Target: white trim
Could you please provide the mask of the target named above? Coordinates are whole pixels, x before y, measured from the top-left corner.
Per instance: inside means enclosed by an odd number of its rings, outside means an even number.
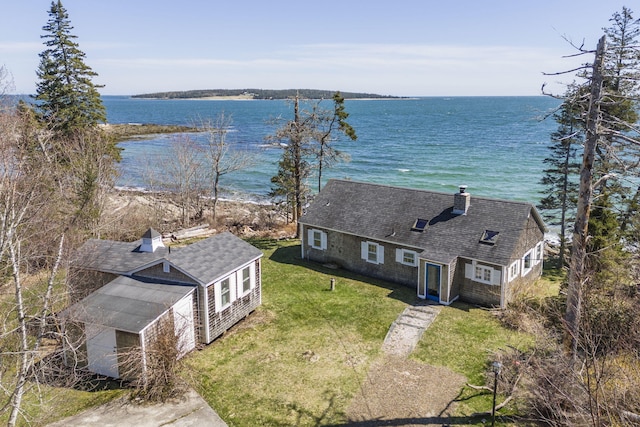
[[[418,267],[418,261],[419,257],[417,252],[415,251],[402,248],[396,248],[396,262],[405,265],[413,267]],[[409,255],[413,256],[413,262],[405,262],[405,255]]]
[[[536,245],[534,249],[534,255],[535,253],[534,259],[535,265],[539,264],[539,263],[543,262],[544,254],[544,241],[540,241]]]
[[[323,250],[327,250],[327,233],[321,230],[317,229],[309,228],[308,231],[308,245],[314,249]],[[318,247],[316,244],[316,233],[319,233],[320,240],[320,244]]]
[[[465,278],[469,279],[475,282],[495,286],[501,285],[502,267],[501,265],[499,269],[493,268],[495,267],[483,263],[479,265],[475,260],[470,263],[465,263]],[[489,278],[486,280],[486,273],[489,273]],[[477,277],[479,273],[480,277]]]
[[[378,264],[384,264],[384,246],[381,245],[375,242],[367,241],[361,241],[361,258],[369,263]],[[373,255],[373,251],[370,251],[370,248],[375,248],[375,260],[371,259],[369,255]]]
[[[201,307],[204,319],[205,337],[205,343],[209,343],[211,341],[210,336],[209,312],[208,299],[208,290],[209,286],[214,287],[214,296],[215,294],[215,285],[211,285],[207,286],[203,286],[204,290],[203,294],[203,301],[199,301],[199,306]],[[215,310],[215,300],[213,309]]]
[[[520,268],[520,261],[516,259],[508,268],[508,282],[510,282],[517,278],[519,276]]]
[[[521,260],[522,264],[521,273],[523,277],[529,273],[532,269],[535,264],[534,263],[534,249],[531,249],[524,254]],[[528,257],[528,262],[527,260]]]
[[[409,245],[405,245],[404,243],[398,241],[394,241],[382,239],[372,236],[366,236],[358,234],[347,232],[343,230],[328,228],[323,227],[322,229],[328,232],[329,231],[356,237],[360,239],[374,239],[379,242],[385,244],[395,245],[396,246],[401,245],[415,249],[420,253],[425,249],[417,246],[413,247]],[[313,225],[306,223],[299,223],[307,227],[313,227]]]
[[[255,287],[255,264],[251,264],[246,266],[239,269],[236,273],[238,277],[236,282],[238,286],[237,293],[238,297],[242,297],[250,293]],[[246,292],[244,289],[244,271],[249,268],[249,278],[248,276],[249,284],[249,288]]]

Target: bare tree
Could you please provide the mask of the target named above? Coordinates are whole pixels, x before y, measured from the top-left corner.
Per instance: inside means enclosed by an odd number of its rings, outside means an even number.
[[[170,147],[166,155],[155,160],[159,163],[157,167],[160,172],[161,185],[175,196],[181,212],[181,225],[188,228],[192,217],[202,217],[203,213],[202,198],[205,186],[205,172],[201,149],[193,138],[187,134],[180,134],[173,137]]]
[[[52,263],[43,263],[49,270],[46,287],[38,304],[34,306],[25,299],[25,284],[24,273],[31,270],[32,265],[43,265],[42,258],[48,258],[48,254],[38,252],[42,248],[32,241],[52,241],[47,235],[53,230],[50,224],[48,204],[52,201],[52,176],[50,166],[42,156],[38,162],[26,148],[30,145],[20,140],[21,136],[30,134],[20,131],[24,124],[16,110],[8,110],[0,114],[0,199],[0,263],[3,267],[3,273],[12,278],[13,290],[12,309],[5,315],[3,329],[0,335],[3,360],[15,360],[16,369],[11,382],[3,378],[3,389],[7,397],[5,409],[9,411],[8,426],[14,426],[18,421],[27,384],[44,336],[46,325],[45,319],[51,311],[55,279],[62,258],[65,239],[64,233],[59,234],[57,250],[51,254]],[[36,330],[32,338],[28,325],[36,319]]]
[[[232,120],[231,116],[225,115],[224,112],[219,114],[217,118],[213,120],[202,120],[199,127],[205,132],[206,140],[203,147],[204,156],[207,161],[206,166],[208,170],[207,176],[210,183],[213,199],[213,220],[216,221],[217,206],[219,198],[219,191],[220,179],[227,174],[247,168],[254,162],[250,153],[246,150],[241,149],[228,138]]]
[[[603,70],[606,37],[602,36],[598,44],[592,69],[591,88],[586,129],[586,137],[580,176],[580,185],[575,225],[573,233],[572,250],[567,292],[567,305],[565,318],[571,345],[571,351],[575,355],[577,351],[580,319],[584,283],[586,279],[585,270],[586,249],[588,230],[588,224],[593,192],[593,174],[596,146],[601,136],[601,122],[600,105],[602,101]]]

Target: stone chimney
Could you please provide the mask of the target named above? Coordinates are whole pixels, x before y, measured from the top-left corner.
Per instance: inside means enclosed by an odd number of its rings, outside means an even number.
[[[153,253],[156,249],[160,247],[164,247],[161,234],[152,228],[149,228],[142,237],[142,243],[139,249],[142,252],[148,252]]]
[[[466,193],[467,186],[462,184],[459,188],[459,193],[454,194],[454,204],[452,213],[455,215],[466,215],[468,209],[470,205],[470,193]]]

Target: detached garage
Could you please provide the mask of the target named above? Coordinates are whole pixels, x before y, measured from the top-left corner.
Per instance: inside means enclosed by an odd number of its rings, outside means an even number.
[[[122,276],[102,287],[68,309],[65,313],[67,318],[73,319],[74,341],[84,343],[71,360],[77,360],[90,371],[98,374],[115,378],[132,379],[145,372],[149,349],[154,337],[162,330],[171,331],[176,337],[179,357],[194,349],[196,344],[196,330],[194,308],[197,304],[196,287],[148,282]]]

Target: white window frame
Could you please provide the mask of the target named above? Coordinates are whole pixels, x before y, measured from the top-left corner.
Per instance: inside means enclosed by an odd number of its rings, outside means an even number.
[[[231,300],[231,281],[229,277],[226,277],[228,278],[222,280],[220,284],[220,300],[221,308],[224,308],[230,305],[232,301]],[[228,300],[225,304],[224,299],[225,295],[227,295]],[[226,293],[225,291],[226,288]]]
[[[254,281],[252,275],[253,277],[253,269],[251,265],[247,265],[247,266],[243,268],[238,271],[238,290],[239,290],[238,294],[243,296],[249,293],[253,289],[254,285],[253,286]],[[244,275],[247,270],[248,272],[248,277],[245,279]],[[249,286],[248,289],[245,289],[245,285],[247,282]]]
[[[237,294],[236,285],[237,287],[236,274],[232,273],[232,274],[215,283],[214,287],[215,297],[215,307],[217,313],[229,307],[236,300]],[[229,284],[229,300],[226,304],[222,305],[222,284],[228,280]]]
[[[396,262],[405,265],[414,267],[418,267],[418,255],[416,251],[406,249],[398,248],[396,251]],[[407,256],[411,257],[412,261],[408,262],[406,258]]]
[[[517,260],[510,265],[508,269],[508,281],[510,282],[517,278],[519,275],[519,268],[520,264],[519,260]]]
[[[327,235],[324,231],[316,229],[308,229],[308,243],[312,248],[322,250],[327,250]],[[320,245],[316,244],[319,239]]]
[[[522,258],[522,276],[524,276],[528,274],[532,269],[534,265],[534,249],[530,249],[532,250],[527,251]],[[527,260],[528,257],[528,262]]]
[[[535,255],[534,259],[535,265],[539,264],[539,263],[543,262],[544,252],[544,241],[540,241],[535,247]]]
[[[475,261],[465,264],[465,278],[469,279],[475,282],[481,283],[494,286],[501,286],[501,276],[502,278],[501,270],[484,264],[479,264]]]
[[[367,241],[362,241],[361,244],[361,258],[365,260],[366,262],[374,264],[384,264],[384,246],[378,244],[378,243]]]

